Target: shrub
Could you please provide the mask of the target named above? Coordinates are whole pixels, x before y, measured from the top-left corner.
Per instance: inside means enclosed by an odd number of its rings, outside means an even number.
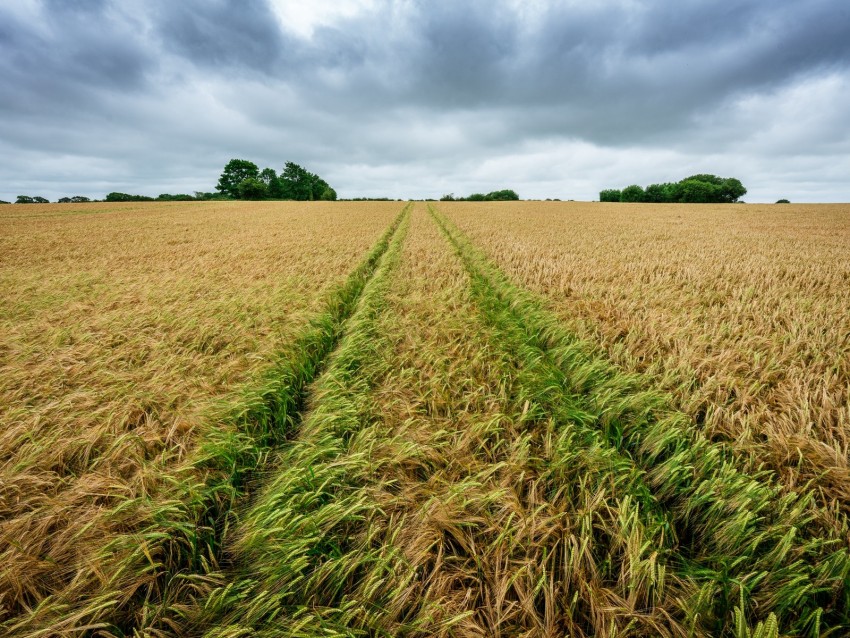
[[[487,194],[485,198],[490,201],[515,201],[519,200],[519,196],[514,190],[510,189],[504,189],[502,190],[494,191]]]
[[[513,189],[504,189],[493,191],[486,194],[480,193],[474,193],[466,197],[455,197],[453,193],[443,195],[440,201],[516,201],[520,199],[518,194]]]
[[[622,190],[620,200],[622,202],[645,202],[645,191],[640,185],[630,185]]]
[[[790,204],[790,201],[787,199],[782,198],[784,199],[780,199],[775,203],[780,204]]]
[[[154,201],[152,197],[140,195],[134,195],[117,192],[111,192],[105,196],[105,201],[110,202],[131,202]]]
[[[253,200],[260,200],[266,197],[267,193],[267,189],[265,184],[257,178],[247,178],[238,184],[238,192],[240,199]]]
[[[660,184],[652,184],[646,187],[645,192],[645,201],[652,203],[671,203],[680,201],[682,194],[682,186],[678,183],[662,183]]]
[[[680,201],[686,203],[709,203],[716,202],[720,196],[718,185],[696,179],[688,179],[681,182],[682,193]]]
[[[248,179],[258,180],[260,172],[258,166],[251,161],[240,159],[231,159],[226,165],[219,179],[216,189],[228,197],[236,198],[240,196],[240,188],[243,182]]]
[[[738,178],[723,178],[709,174],[697,174],[688,177],[676,183],[649,184],[644,191],[640,186],[632,185],[621,191],[614,189],[608,189],[600,191],[600,201],[611,201],[665,203],[683,202],[692,203],[731,203],[738,202],[747,191]]]
[[[218,200],[225,200],[230,199],[228,196],[221,193],[194,191],[194,198],[201,201]]]

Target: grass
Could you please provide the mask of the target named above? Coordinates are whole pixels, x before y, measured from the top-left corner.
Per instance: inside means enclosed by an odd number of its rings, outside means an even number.
[[[681,285],[679,260],[660,230],[672,219],[663,211],[630,207],[632,219],[607,206],[592,206],[601,222],[582,218],[583,204],[442,204],[395,209],[380,219],[365,220],[366,205],[353,206],[347,232],[370,239],[347,270],[310,295],[289,333],[272,347],[246,381],[225,383],[230,399],[200,420],[182,444],[170,439],[162,454],[134,462],[151,478],[148,490],[85,498],[100,508],[67,545],[81,555],[72,572],[40,565],[59,585],[32,604],[11,590],[5,600],[21,607],[3,625],[11,635],[174,636],[431,636],[788,637],[845,635],[850,629],[850,552],[839,475],[815,476],[811,447],[801,446],[796,475],[776,459],[776,442],[767,435],[724,436],[710,387],[715,377],[739,389],[752,371],[724,368],[735,343],[747,353],[754,345],[726,309],[715,308],[737,340],[725,341],[706,328],[722,356],[705,360],[698,383],[670,362],[685,351],[638,357],[631,341],[607,342],[607,317],[582,314],[576,309],[601,307],[604,290],[631,304],[620,281],[589,268],[608,259],[614,272],[647,274],[647,264],[617,265],[636,244],[646,249],[655,288],[642,288],[642,301],[664,315],[676,339],[700,326],[674,322],[689,313],[710,325],[709,316],[684,305],[693,293],[707,299],[722,285],[701,271],[689,272],[694,288]],[[842,221],[833,208],[814,208],[815,219],[778,224],[734,217],[734,208],[713,210],[729,223],[705,239],[712,247],[745,245],[744,230],[764,240],[747,258],[752,265],[783,245],[791,265],[801,258],[784,239],[792,223],[813,233]],[[83,228],[99,215],[49,215],[36,207],[28,223]],[[116,213],[116,220],[155,213],[165,219],[209,209],[132,208]],[[782,290],[764,283],[746,294],[753,307],[769,304]],[[831,276],[828,264],[803,270],[788,264],[791,281]],[[258,236],[286,211],[255,210]],[[304,254],[297,257],[314,282],[327,281],[327,274]],[[807,248],[824,254],[844,240],[824,234]],[[693,260],[702,252],[684,230],[674,239]],[[790,339],[776,356],[803,357],[802,345]],[[51,540],[49,507],[32,514]],[[688,232],[712,228],[698,207]],[[583,291],[575,300],[557,286],[568,278]],[[105,454],[96,449],[80,463],[97,468]],[[249,340],[256,328],[236,323],[230,330]],[[335,260],[334,238],[313,236]],[[59,427],[59,422],[29,435],[34,444]],[[544,236],[547,223],[578,234]],[[667,246],[667,262],[652,252],[652,240]],[[840,397],[841,383],[816,387]],[[220,210],[220,222],[226,225],[236,209]],[[748,426],[768,428],[770,420],[753,419]],[[836,413],[820,411],[820,425]],[[671,207],[673,218],[691,209]],[[728,416],[741,408],[727,401]],[[60,448],[61,434],[47,445]]]

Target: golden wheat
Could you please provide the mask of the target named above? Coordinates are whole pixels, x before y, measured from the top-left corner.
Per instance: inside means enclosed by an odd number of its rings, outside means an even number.
[[[0,342],[3,464],[3,599],[12,635],[73,635],[97,624],[96,636],[457,636],[833,636],[850,628],[846,606],[850,568],[846,459],[850,333],[850,208],[835,206],[651,206],[518,202],[421,205],[327,204],[232,203],[15,208],[4,219],[0,319],[8,330]],[[240,385],[278,406],[254,411],[234,393]],[[235,425],[215,417],[227,395],[244,419]],[[287,360],[271,384],[256,380],[276,354]],[[322,296],[350,272],[342,294]]]
[[[848,450],[850,443],[850,272],[850,207],[843,205],[799,205],[787,206],[637,205],[525,202],[500,204],[441,204],[441,208],[515,281],[544,295],[569,329],[581,337],[598,341],[614,361],[629,371],[637,371],[674,394],[679,406],[713,438],[732,441],[739,450],[751,453],[753,465],[764,463],[779,472],[790,489],[814,480],[826,503],[837,501],[846,512],[850,498]]]
[[[370,631],[381,635],[481,637],[486,636],[685,635],[685,629],[666,615],[677,603],[663,585],[663,573],[635,515],[636,510],[604,459],[578,445],[569,423],[532,413],[516,386],[521,373],[497,346],[469,293],[468,275],[422,206],[413,213],[409,235],[386,294],[386,306],[376,316],[369,356],[356,356],[357,367],[348,368],[343,403],[333,395],[342,388],[321,381],[305,429],[277,464],[280,469],[244,520],[233,551],[236,567],[188,613],[189,626],[208,628],[208,637],[253,632],[266,636],[308,635],[321,626],[330,636]],[[687,584],[674,590],[680,596],[693,593]]]
[[[115,506],[153,491],[164,467],[177,462],[195,445],[198,431],[220,401],[257,375],[317,306],[325,290],[342,281],[398,211],[398,204],[203,203],[16,207],[0,221],[0,546],[0,610],[33,606],[72,577],[113,534],[124,530],[128,515],[115,516]]]

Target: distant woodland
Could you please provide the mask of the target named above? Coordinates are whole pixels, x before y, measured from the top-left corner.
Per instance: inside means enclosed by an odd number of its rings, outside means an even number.
[[[644,188],[638,185],[631,185],[621,189],[608,189],[600,191],[600,201],[605,202],[685,203],[735,203],[748,191],[737,178],[724,178],[709,174],[696,174],[675,183],[652,184]]]

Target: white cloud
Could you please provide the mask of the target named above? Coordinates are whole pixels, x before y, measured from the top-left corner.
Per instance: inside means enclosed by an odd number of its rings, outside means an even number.
[[[349,18],[365,11],[374,10],[378,3],[374,0],[270,0],[271,5],[280,22],[282,28],[304,38],[310,38],[317,27],[331,25],[344,18]]]

